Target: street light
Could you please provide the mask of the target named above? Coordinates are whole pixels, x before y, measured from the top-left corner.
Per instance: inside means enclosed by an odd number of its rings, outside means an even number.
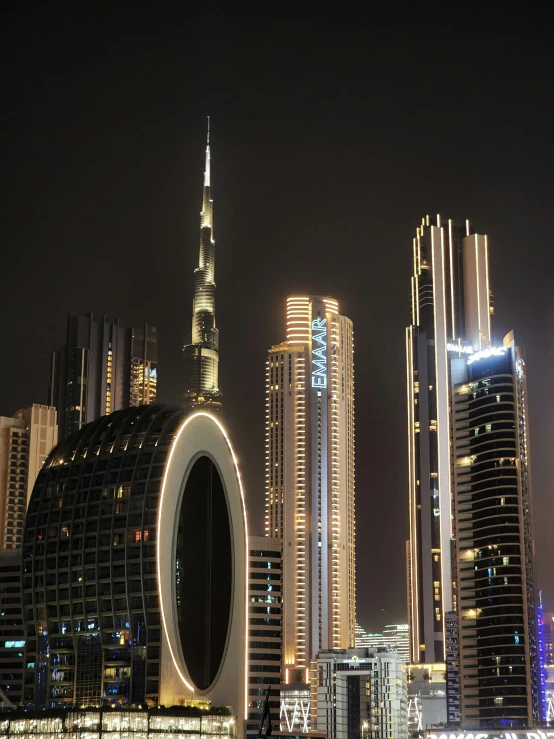
[[[364,739],[364,729],[366,732],[366,738],[367,736],[367,731],[369,727],[369,725],[367,721],[364,721],[362,725],[362,739]]]

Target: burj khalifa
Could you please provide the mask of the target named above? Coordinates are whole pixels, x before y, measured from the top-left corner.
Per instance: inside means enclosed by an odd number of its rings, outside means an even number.
[[[200,406],[208,406],[210,410],[219,411],[222,404],[222,397],[218,384],[219,346],[219,334],[215,320],[215,242],[213,236],[213,203],[210,190],[210,126],[208,117],[208,126],[200,232],[199,264],[194,273],[194,289],[191,343],[183,346],[185,378],[183,400],[184,407],[194,409]]]

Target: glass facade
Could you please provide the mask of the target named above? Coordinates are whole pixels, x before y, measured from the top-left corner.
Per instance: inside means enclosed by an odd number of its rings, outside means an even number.
[[[467,361],[468,380],[454,389],[454,407],[456,472],[456,523],[459,587],[459,635],[461,650],[461,680],[463,688],[463,720],[468,725],[491,728],[502,722],[516,728],[532,725],[540,720],[538,712],[537,647],[537,606],[533,568],[525,390],[524,361],[512,344]]]
[[[22,587],[26,636],[24,702],[38,707],[72,705],[155,705],[159,704],[160,660],[160,615],[156,563],[156,526],[164,467],[168,453],[185,411],[154,404],[119,411],[88,425],[53,449],[39,474],[29,506],[24,535]]]
[[[235,736],[234,728],[235,720],[227,709],[208,711],[193,707],[175,707],[170,709],[120,710],[89,710],[53,709],[37,712],[29,711],[4,714],[0,717],[0,739],[6,739],[10,736],[17,736],[23,739],[113,739],[166,739],[185,736],[197,739],[214,736]]]
[[[21,599],[21,549],[7,549],[0,552],[0,700],[16,705],[21,702],[23,682],[25,640],[23,626]]]
[[[131,406],[155,403],[157,390],[157,331],[155,327],[145,324],[138,328],[125,328],[119,325],[119,319],[113,320],[103,316],[98,319],[91,313],[85,316],[70,312],[68,316],[66,345],[52,354],[49,394],[49,404],[56,407],[58,413],[59,437],[62,438],[79,430],[86,424],[112,412]]]
[[[280,710],[279,691],[281,680],[281,662],[282,658],[281,639],[282,632],[281,619],[282,597],[282,560],[280,539],[266,537],[251,536],[249,540],[249,670],[247,736],[257,736],[268,687],[272,688],[269,703],[272,720],[276,726]]]

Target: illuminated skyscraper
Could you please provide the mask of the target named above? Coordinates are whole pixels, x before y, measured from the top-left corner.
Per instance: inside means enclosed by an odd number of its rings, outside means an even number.
[[[183,347],[185,367],[185,387],[183,399],[184,408],[192,409],[202,405],[209,406],[213,411],[221,408],[222,398],[218,385],[219,343],[219,333],[215,321],[215,242],[213,238],[213,202],[211,198],[209,122],[208,118],[208,130],[202,206],[200,228],[199,264],[195,271],[191,343]]]
[[[121,408],[155,403],[157,391],[157,332],[155,327],[147,324],[137,328],[125,328],[119,325],[119,319],[111,320],[104,316],[96,320],[91,312],[86,317],[71,311],[68,316],[66,345],[52,354],[48,403],[58,410],[59,439],[77,431],[87,423]]]
[[[31,407],[18,411],[12,418],[0,417],[0,549],[15,549],[22,547],[25,513],[35,481],[45,459],[57,441],[56,408],[35,404]]]
[[[540,665],[538,654],[538,596],[534,572],[533,542],[531,531],[531,493],[526,376],[526,365],[523,353],[510,333],[504,339],[504,344],[451,360],[454,476],[454,505],[456,513],[456,544],[458,584],[458,625],[462,725],[483,728],[507,725],[515,728],[539,725],[541,720]]]
[[[307,684],[310,662],[320,650],[353,646],[355,640],[354,419],[353,329],[351,320],[340,315],[337,301],[330,297],[290,297],[287,302],[287,341],[269,349],[266,374],[266,534],[283,540],[283,654],[285,682]]]
[[[437,216],[435,220],[427,216],[417,230],[413,243],[413,272],[411,280],[411,298],[412,320],[406,335],[407,362],[410,522],[410,538],[407,549],[408,567],[408,588],[411,659],[413,663],[441,663],[445,661],[445,612],[456,610],[455,569],[453,565],[453,516],[452,493],[450,381],[449,355],[458,356],[490,345],[493,307],[489,284],[487,236],[475,235],[468,220],[462,224]]]
[[[463,225],[437,217],[435,225],[428,216],[417,231],[413,246],[412,324],[407,330],[407,368],[410,498],[410,540],[408,544],[408,581],[411,657],[416,666],[446,664],[449,722],[460,713],[462,725],[483,728],[532,726],[540,721],[541,684],[538,654],[538,602],[533,560],[526,370],[523,354],[515,345],[512,333],[505,336],[503,346],[494,346],[491,328],[492,305],[489,277],[487,237],[474,234],[468,221]]]

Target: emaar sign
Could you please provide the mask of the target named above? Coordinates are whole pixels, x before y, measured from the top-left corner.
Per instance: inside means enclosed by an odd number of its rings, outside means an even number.
[[[317,317],[311,323],[312,339],[312,388],[327,388],[327,331],[326,318]]]

